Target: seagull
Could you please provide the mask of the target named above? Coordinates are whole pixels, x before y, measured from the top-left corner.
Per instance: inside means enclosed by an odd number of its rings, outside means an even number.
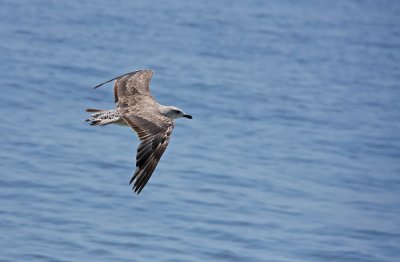
[[[116,105],[114,110],[87,109],[85,111],[93,114],[85,121],[90,123],[90,125],[99,126],[114,124],[131,127],[136,133],[140,141],[137,151],[136,160],[136,169],[129,183],[134,185],[132,189],[137,195],[141,192],[150,178],[167,146],[174,127],[174,123],[175,119],[184,117],[192,120],[192,116],[185,113],[177,107],[173,106],[165,106],[158,103],[151,94],[149,87],[150,81],[153,74],[153,70],[139,70],[124,74],[104,82],[94,87],[95,89],[105,84],[115,80],[114,87],[114,97]]]

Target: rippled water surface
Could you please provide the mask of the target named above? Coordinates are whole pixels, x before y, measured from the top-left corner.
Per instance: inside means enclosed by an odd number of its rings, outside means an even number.
[[[397,261],[400,255],[400,1],[394,1],[135,1],[25,1],[3,0],[0,4],[0,115],[0,261]],[[92,127],[84,123],[86,107],[113,108],[112,85],[95,90],[90,87],[114,76],[141,68],[153,68],[156,73],[152,81],[152,92],[161,103],[177,105],[195,117],[192,121],[185,119],[177,121],[170,145],[148,184],[139,196],[134,196],[128,183],[135,167],[134,161],[138,141],[132,130],[120,126]]]

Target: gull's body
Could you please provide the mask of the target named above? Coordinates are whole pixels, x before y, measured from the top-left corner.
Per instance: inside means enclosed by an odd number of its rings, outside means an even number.
[[[93,113],[87,121],[91,121],[91,125],[101,125],[115,124],[129,126],[136,132],[141,142],[137,150],[136,163],[136,170],[129,183],[134,182],[133,189],[138,195],[148,181],[168,145],[170,136],[174,127],[174,120],[181,117],[192,118],[191,116],[184,113],[179,108],[172,106],[165,106],[158,103],[152,96],[149,89],[150,80],[153,74],[152,70],[139,70],[115,78],[98,85],[96,88],[106,83],[116,80],[114,84],[114,94],[116,106],[114,110],[107,110],[87,109],[87,112]]]

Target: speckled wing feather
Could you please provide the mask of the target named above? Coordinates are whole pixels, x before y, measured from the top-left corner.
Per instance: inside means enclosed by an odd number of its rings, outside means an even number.
[[[146,184],[154,171],[161,157],[168,145],[170,136],[172,132],[174,125],[173,121],[170,119],[161,115],[146,115],[146,118],[136,114],[125,114],[124,119],[136,132],[141,142],[137,149],[136,162],[136,169],[134,174],[130,181],[131,185],[134,181],[133,189],[135,193],[139,194]]]
[[[149,88],[150,81],[153,74],[153,70],[138,70],[121,75],[113,78],[95,86],[94,89],[95,89],[103,85],[112,81],[116,80],[114,84],[114,93],[115,103],[118,103],[122,105],[126,104],[126,98],[132,95],[144,95],[151,96]]]
[[[115,102],[119,104],[122,107],[128,105],[128,100],[134,97],[139,97],[143,95],[152,97],[151,96],[149,87],[151,78],[153,74],[153,70],[140,70],[134,72],[130,74],[125,75],[118,79],[114,84],[114,94]]]

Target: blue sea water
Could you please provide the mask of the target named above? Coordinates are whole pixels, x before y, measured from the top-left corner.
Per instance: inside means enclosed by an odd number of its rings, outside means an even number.
[[[0,116],[0,261],[399,261],[400,250],[400,2],[367,0],[307,1],[91,1],[1,0],[0,5]],[[91,87],[114,76],[140,68],[151,68],[155,70],[151,90],[160,103],[178,106],[195,118],[178,120],[168,148],[150,181],[139,196],[133,194],[128,183],[134,170],[137,138],[131,129],[117,126],[91,127],[84,123],[86,107],[114,108],[111,84],[94,91]]]

